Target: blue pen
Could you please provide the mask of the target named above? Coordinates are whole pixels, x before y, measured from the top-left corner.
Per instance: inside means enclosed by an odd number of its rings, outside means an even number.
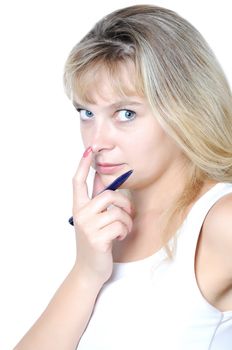
[[[134,171],[132,170],[129,171],[123,174],[114,180],[113,182],[100,192],[101,193],[107,190],[111,190],[114,191],[118,189],[128,178],[132,173]],[[74,225],[73,218],[74,217],[70,217],[69,219],[69,223],[72,225]]]

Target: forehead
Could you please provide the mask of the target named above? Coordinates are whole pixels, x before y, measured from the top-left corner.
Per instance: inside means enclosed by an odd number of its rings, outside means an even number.
[[[134,64],[130,63],[121,63],[114,66],[109,66],[102,64],[93,66],[86,70],[76,77],[73,99],[81,102],[82,103],[88,103],[95,104],[99,98],[104,101],[124,99],[136,96],[144,97],[142,82],[136,71]]]

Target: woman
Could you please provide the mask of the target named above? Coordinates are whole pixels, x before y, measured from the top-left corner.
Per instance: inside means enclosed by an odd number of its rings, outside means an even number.
[[[142,5],[122,9],[103,18],[73,49],[66,62],[64,80],[67,93],[80,116],[80,125],[85,151],[73,180],[73,217],[77,246],[77,256],[74,266],[43,314],[15,349],[81,349],[137,349],[230,350],[232,342],[232,230],[232,101],[230,89],[216,58],[198,31],[174,12],[159,7]],[[134,171],[118,191],[103,190],[115,179],[129,170]],[[86,181],[91,166],[96,170],[92,199],[88,195]]]

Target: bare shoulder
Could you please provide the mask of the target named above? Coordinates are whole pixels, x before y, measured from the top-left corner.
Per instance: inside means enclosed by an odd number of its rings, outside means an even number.
[[[232,194],[227,194],[215,203],[208,213],[203,224],[200,237],[198,244],[195,264],[197,281],[200,289],[205,298],[213,305],[221,311],[232,310],[232,242]]]
[[[230,271],[232,277],[232,258],[231,260],[232,252],[232,193],[223,196],[220,200],[219,199],[211,209],[208,214],[206,218],[203,226],[202,231],[204,238],[211,249],[216,251],[217,255],[221,256],[222,260],[225,264],[224,267]]]
[[[231,238],[232,240],[232,193],[229,193],[224,196],[216,202],[209,212],[205,220],[205,229],[209,229],[213,231],[217,230],[224,231],[227,237],[227,233],[230,233],[228,239]]]

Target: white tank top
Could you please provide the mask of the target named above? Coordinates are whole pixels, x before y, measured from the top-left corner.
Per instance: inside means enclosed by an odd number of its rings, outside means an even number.
[[[232,193],[232,184],[218,183],[206,193],[195,203],[178,232],[177,248],[174,260],[167,260],[164,248],[144,260],[127,263],[115,263],[112,276],[103,287],[99,295],[90,321],[79,343],[78,350],[232,350],[232,311],[222,312],[210,305],[200,292],[196,281],[194,263],[196,247],[202,225],[207,213],[217,200],[228,193]]]

